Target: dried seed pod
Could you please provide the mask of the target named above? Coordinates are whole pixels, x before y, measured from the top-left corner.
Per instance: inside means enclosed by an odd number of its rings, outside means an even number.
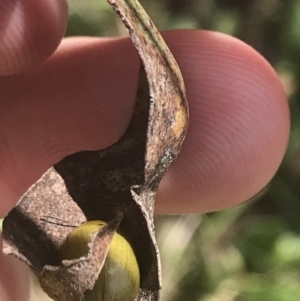
[[[85,294],[85,301],[133,301],[138,293],[140,285],[140,276],[138,264],[132,248],[128,241],[119,233],[115,233],[111,242],[105,262],[98,279],[95,284],[92,290],[88,290]],[[74,230],[70,232],[60,249],[61,260],[69,259],[68,260],[79,258],[87,255],[89,251],[89,244],[91,241],[91,236],[105,226],[105,222],[98,220],[87,222],[81,225]]]
[[[3,229],[3,252],[17,257],[29,265],[37,276],[43,289],[54,301],[104,300],[87,296],[87,291],[92,291],[105,264],[111,241],[115,233],[120,227],[133,248],[139,265],[140,287],[135,301],[160,301],[161,279],[159,251],[155,238],[153,217],[156,192],[160,182],[170,165],[179,153],[187,131],[188,121],[188,110],[183,79],[178,66],[168,47],[150,19],[137,0],[108,0],[118,14],[129,31],[132,41],[140,56],[143,66],[140,71],[135,108],[128,128],[118,142],[104,150],[84,151],[69,155],[47,171],[27,192],[4,220]],[[104,220],[108,222],[96,235],[92,233],[87,255],[76,259],[64,260],[59,259],[61,247],[70,232],[69,223],[82,224],[88,220]],[[44,220],[50,214],[67,223],[59,224]],[[86,235],[79,233],[79,242]],[[111,296],[110,301],[118,300]]]

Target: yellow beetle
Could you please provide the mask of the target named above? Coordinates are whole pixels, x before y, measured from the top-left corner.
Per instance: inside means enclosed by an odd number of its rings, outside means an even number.
[[[127,240],[118,233],[115,233],[110,245],[106,260],[98,279],[95,284],[93,289],[86,292],[85,295],[85,301],[133,301],[138,293],[140,285],[140,276],[138,264],[132,248]],[[91,234],[100,230],[106,223],[99,220],[86,222],[70,232],[60,249],[60,253],[61,259],[73,259],[87,255],[88,249],[88,244],[91,239]]]

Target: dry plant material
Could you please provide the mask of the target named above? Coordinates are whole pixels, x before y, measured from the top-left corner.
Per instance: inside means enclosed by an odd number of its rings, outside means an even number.
[[[85,299],[85,292],[92,289],[104,265],[112,237],[117,230],[128,240],[136,256],[140,273],[140,288],[136,301],[150,300],[155,301],[159,300],[161,283],[159,251],[155,240],[153,218],[155,195],[159,184],[171,163],[178,155],[185,137],[188,123],[188,111],[183,80],[176,62],[161,36],[144,10],[137,0],[108,0],[118,14],[129,31],[132,41],[138,52],[142,62],[134,112],[130,123],[123,137],[115,144],[105,150],[80,152],[68,156],[51,168],[31,187],[5,219],[3,225],[3,253],[14,255],[29,265],[37,276],[45,292],[56,301],[80,301]],[[92,220],[103,220],[108,224],[91,237],[88,254],[79,258],[66,260],[60,260],[59,251],[69,233],[77,226]]]

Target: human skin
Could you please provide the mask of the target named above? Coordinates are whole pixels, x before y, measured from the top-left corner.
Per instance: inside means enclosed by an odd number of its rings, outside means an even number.
[[[67,6],[63,0],[3,0],[0,4],[0,74],[0,217],[5,216],[25,191],[52,165],[67,155],[80,150],[105,148],[120,138],[129,122],[133,107],[138,78],[139,58],[128,38],[103,39],[78,37],[61,40],[65,32],[67,17]],[[280,165],[286,148],[289,132],[289,113],[285,93],[274,70],[262,56],[242,42],[229,36],[209,31],[181,30],[164,32],[164,37],[180,66],[185,81],[190,112],[190,124],[187,137],[180,155],[165,176],[158,190],[156,210],[158,214],[175,213],[180,214],[205,212],[223,209],[240,203],[250,198],[266,186]],[[27,269],[15,259],[0,255],[0,301],[27,300],[28,290]]]

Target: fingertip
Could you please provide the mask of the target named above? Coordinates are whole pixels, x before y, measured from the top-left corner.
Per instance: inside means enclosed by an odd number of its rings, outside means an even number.
[[[183,31],[166,33],[165,37],[181,68],[185,80],[190,110],[190,125],[187,137],[180,156],[167,175],[163,180],[158,192],[157,213],[189,213],[213,211],[236,205],[250,198],[268,184],[276,172],[283,158],[287,145],[290,124],[288,104],[283,88],[274,70],[264,58],[248,45],[234,38],[223,34],[206,31]]]
[[[0,7],[0,33],[2,38],[0,45],[0,76],[10,75],[22,72],[39,64],[52,54],[59,44],[65,32],[67,21],[67,3],[63,0],[47,0],[43,1],[35,0],[26,1],[14,0],[6,0],[1,2]]]

